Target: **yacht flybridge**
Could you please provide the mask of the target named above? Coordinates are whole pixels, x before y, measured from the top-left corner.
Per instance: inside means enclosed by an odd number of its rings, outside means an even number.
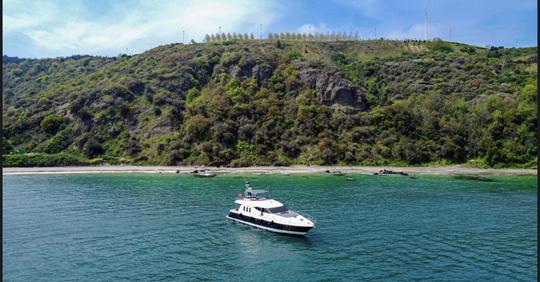
[[[256,190],[251,188],[249,182],[246,182],[246,189],[244,195],[240,192],[237,193],[237,197],[235,203],[241,206],[231,210],[226,218],[239,222],[273,232],[297,235],[305,235],[311,229],[315,227],[313,221],[308,219],[301,215],[293,211],[289,210],[281,203],[275,200],[261,196],[269,191],[263,190]]]

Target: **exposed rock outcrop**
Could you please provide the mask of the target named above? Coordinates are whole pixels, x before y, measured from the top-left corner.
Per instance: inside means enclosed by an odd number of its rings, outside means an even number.
[[[352,107],[359,110],[365,110],[368,106],[365,96],[366,90],[355,85],[336,69],[326,68],[315,62],[306,62],[296,61],[292,64],[299,70],[299,79],[310,88],[316,90],[318,99],[323,103],[327,105],[333,105],[335,104]]]
[[[149,130],[144,133],[145,138],[149,138],[154,136],[166,134],[173,132],[174,129],[172,120],[168,117],[161,121]]]
[[[221,62],[214,70],[215,74],[227,73],[233,78],[243,79],[248,78],[253,78],[263,87],[267,87],[269,79],[270,79],[273,73],[273,67],[261,57],[253,56],[253,54],[237,53],[228,53],[223,56]]]

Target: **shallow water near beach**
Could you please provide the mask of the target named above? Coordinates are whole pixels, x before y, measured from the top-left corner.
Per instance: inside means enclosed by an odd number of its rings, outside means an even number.
[[[123,280],[164,281],[206,280],[257,281],[440,280],[457,280],[480,281],[490,279],[532,281],[537,280],[537,200],[536,177],[490,177],[489,181],[447,176],[420,176],[416,177],[352,175],[353,181],[347,181],[345,177],[326,175],[311,175],[219,176],[212,178],[196,178],[189,175],[161,174],[86,174],[82,175],[51,175],[3,176],[3,273],[5,281],[112,281]],[[291,209],[315,218],[317,227],[304,237],[280,235],[233,222],[224,217],[234,206],[235,192],[242,191],[244,180],[249,180],[254,188],[268,189],[272,197],[284,203]]]

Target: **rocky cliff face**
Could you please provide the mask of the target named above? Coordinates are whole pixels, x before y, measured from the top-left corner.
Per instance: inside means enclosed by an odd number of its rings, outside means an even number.
[[[303,82],[310,88],[316,90],[319,101],[327,105],[335,105],[333,104],[352,107],[359,110],[365,110],[368,106],[365,96],[366,91],[362,88],[354,85],[351,81],[347,80],[339,71],[328,66],[322,66],[321,64],[314,62],[308,62],[296,61],[292,64],[299,70],[299,79]]]
[[[268,81],[273,74],[274,68],[262,58],[253,54],[248,54],[236,53],[232,55],[228,54],[224,55],[224,58],[220,64],[214,69],[214,73],[217,74],[225,73],[229,75],[233,78],[236,78],[242,80],[248,78],[254,78],[262,87],[266,87],[268,85]]]
[[[355,85],[350,81],[338,70],[330,66],[325,66],[320,63],[307,61],[296,60],[291,63],[298,70],[299,76],[299,80],[311,89],[316,90],[319,101],[326,105],[337,105],[349,107],[359,110],[365,110],[369,107],[365,97],[366,90]],[[232,59],[228,64],[222,65],[217,67],[219,73],[223,72],[228,73],[231,77],[240,79],[251,78],[255,79],[262,87],[266,87],[274,72],[274,68],[267,62],[259,58],[236,57]]]

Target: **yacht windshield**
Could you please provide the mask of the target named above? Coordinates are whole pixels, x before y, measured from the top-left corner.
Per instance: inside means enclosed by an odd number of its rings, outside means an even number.
[[[288,211],[288,209],[284,206],[280,206],[282,207],[271,208],[267,208],[268,212],[273,213],[283,213]]]

